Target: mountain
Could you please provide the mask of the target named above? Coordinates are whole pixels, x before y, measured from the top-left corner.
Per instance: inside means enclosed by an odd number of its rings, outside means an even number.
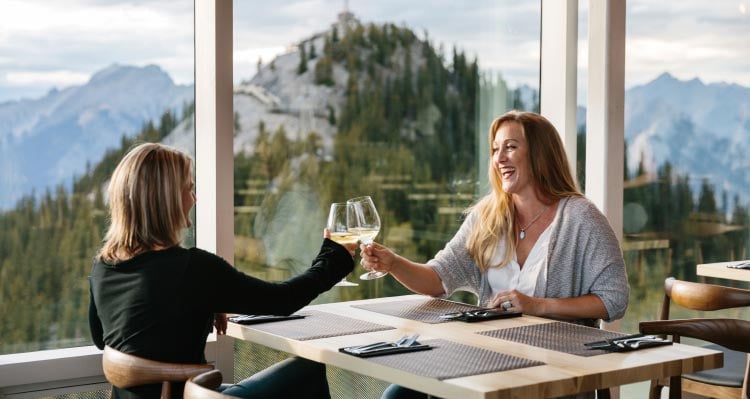
[[[330,34],[330,30],[311,36],[290,47],[289,51],[276,57],[272,61],[267,63],[249,80],[244,81],[234,87],[233,105],[238,125],[234,135],[234,153],[252,154],[255,150],[255,144],[258,137],[259,125],[262,121],[265,131],[272,133],[283,127],[287,137],[292,140],[304,139],[310,132],[315,132],[321,137],[324,154],[330,155],[333,150],[333,139],[337,128],[330,122],[328,114],[339,115],[346,96],[346,85],[349,74],[341,64],[333,65],[333,85],[320,85],[315,82],[314,71],[322,56],[307,60],[307,71],[301,74],[297,71],[301,57],[301,47],[314,47],[321,53],[325,45],[324,40],[326,34]],[[190,138],[194,129],[192,119],[183,122],[163,142],[183,150],[194,156],[194,143]],[[331,28],[343,32],[348,22],[341,21],[333,24]]]
[[[167,110],[180,111],[182,107],[193,100],[193,86],[176,85],[165,71],[154,65],[142,67],[114,65],[94,74],[86,84],[53,91],[38,99],[0,103],[0,182],[3,189],[0,193],[0,210],[12,207],[19,198],[34,191],[38,194],[50,187],[59,184],[71,185],[70,176],[83,174],[88,166],[98,161],[107,149],[118,146],[122,137],[134,135],[146,122],[157,120]]]
[[[652,174],[668,160],[676,173],[690,176],[693,187],[698,187],[704,178],[716,184],[716,191],[725,190],[731,195],[740,194],[746,201],[750,184],[750,159],[747,155],[750,151],[750,89],[736,84],[720,83],[705,84],[697,78],[687,81],[678,80],[667,72],[649,83],[629,89],[625,96],[625,138],[628,146],[627,151],[628,167],[630,171],[635,171],[642,160],[647,172]]]

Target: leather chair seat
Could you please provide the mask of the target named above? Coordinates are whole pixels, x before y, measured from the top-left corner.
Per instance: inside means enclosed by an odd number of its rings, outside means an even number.
[[[722,386],[733,387],[742,387],[743,385],[745,370],[747,359],[746,353],[732,350],[716,344],[702,345],[705,348],[724,352],[724,366],[721,368],[702,371],[690,374],[683,375],[684,378],[699,382]]]

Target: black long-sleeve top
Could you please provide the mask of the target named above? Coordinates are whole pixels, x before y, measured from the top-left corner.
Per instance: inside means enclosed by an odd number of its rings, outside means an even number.
[[[286,315],[300,309],[321,293],[327,291],[354,268],[353,259],[345,248],[325,238],[319,253],[307,271],[284,282],[267,282],[242,273],[218,256],[200,249],[175,247],[159,251],[147,252],[113,265],[96,258],[90,279],[91,291],[89,322],[93,340],[96,346],[101,349],[106,345],[123,352],[154,360],[177,363],[205,363],[204,351],[207,336],[212,329],[213,313],[268,314]],[[115,390],[113,397],[150,397],[146,392]],[[158,386],[150,390],[158,396]]]

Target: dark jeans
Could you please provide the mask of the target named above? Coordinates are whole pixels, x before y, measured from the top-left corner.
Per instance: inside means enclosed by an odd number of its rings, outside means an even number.
[[[220,391],[224,394],[244,398],[260,399],[287,398],[331,399],[327,382],[325,365],[298,357],[292,357],[265,369],[238,383],[227,387]]]
[[[398,385],[392,384],[386,388],[381,397],[381,399],[424,399],[429,398],[427,394],[423,393],[403,387]],[[435,397],[431,397],[434,399],[440,399]]]
[[[381,399],[425,399],[429,397],[428,395],[414,390],[393,384],[386,388],[381,397]],[[593,390],[592,392],[580,393],[580,394],[562,397],[557,399],[583,399],[581,398],[592,399],[595,397]],[[432,396],[431,399],[439,399],[439,398]]]

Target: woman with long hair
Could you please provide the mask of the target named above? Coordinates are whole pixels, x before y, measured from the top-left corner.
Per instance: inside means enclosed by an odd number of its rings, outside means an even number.
[[[154,360],[176,363],[205,363],[204,350],[207,337],[214,325],[220,335],[226,332],[226,313],[285,315],[300,309],[352,271],[354,246],[346,248],[325,237],[320,251],[307,271],[284,282],[266,282],[242,273],[218,256],[197,248],[181,247],[183,231],[191,225],[190,211],[195,203],[192,159],[184,153],[163,144],[144,143],[128,152],[113,172],[108,188],[109,227],[102,247],[95,257],[90,280],[91,289],[89,320],[93,341],[101,350],[106,345],[123,352]],[[222,391],[233,396],[260,398],[289,397],[330,398],[324,365],[299,358],[290,358]],[[128,389],[113,388],[113,398],[159,398],[160,385],[147,385]],[[177,397],[182,397],[182,390],[178,387],[173,390]]]
[[[463,224],[447,245],[426,263],[414,262],[396,254],[388,248],[378,243],[360,247],[365,268],[389,273],[413,292],[439,297],[446,297],[459,290],[474,293],[480,306],[569,321],[592,326],[598,325],[600,320],[610,321],[622,318],[628,305],[629,288],[621,247],[605,216],[576,187],[559,134],[547,119],[535,113],[511,111],[494,120],[489,129],[491,156],[488,173],[492,191],[467,210]],[[390,386],[383,397],[423,397],[423,395],[395,386]]]

